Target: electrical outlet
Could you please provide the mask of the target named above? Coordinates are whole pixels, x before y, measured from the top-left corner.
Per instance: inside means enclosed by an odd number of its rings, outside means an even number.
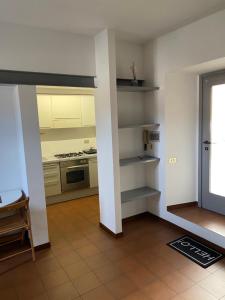
[[[176,164],[177,160],[177,158],[175,157],[170,157],[169,160],[169,164]]]
[[[90,142],[90,140],[88,139],[84,139],[84,144],[89,144]]]
[[[160,140],[160,132],[158,131],[152,131],[149,133],[149,137],[150,141],[155,142],[159,142]]]

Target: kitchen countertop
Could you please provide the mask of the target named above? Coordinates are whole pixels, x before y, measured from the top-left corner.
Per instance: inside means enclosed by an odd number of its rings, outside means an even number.
[[[85,155],[75,157],[61,158],[60,159],[53,156],[48,156],[42,157],[42,162],[43,164],[52,163],[56,163],[62,161],[74,160],[83,159],[88,159],[97,157],[97,153],[93,154],[83,154]]]

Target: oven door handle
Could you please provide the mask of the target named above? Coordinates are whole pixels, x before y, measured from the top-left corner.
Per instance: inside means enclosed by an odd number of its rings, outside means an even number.
[[[81,168],[85,167],[85,168],[89,166],[88,164],[83,164],[85,165],[79,165],[75,166],[67,167],[67,169],[74,169]]]

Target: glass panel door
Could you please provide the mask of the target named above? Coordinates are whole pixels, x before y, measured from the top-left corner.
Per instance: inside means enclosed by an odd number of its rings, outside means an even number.
[[[211,135],[210,160],[209,177],[210,175],[209,185],[209,189],[210,193],[217,194],[215,195],[225,196],[225,84],[216,85],[212,86],[211,103],[211,114],[210,131]]]
[[[202,191],[202,207],[225,215],[225,74],[208,75],[203,81],[202,122],[202,139],[201,143],[202,163],[201,189]]]

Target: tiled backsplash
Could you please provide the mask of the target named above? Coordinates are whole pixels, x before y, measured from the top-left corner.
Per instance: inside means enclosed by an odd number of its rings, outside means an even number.
[[[46,130],[41,133],[41,141],[42,157],[51,156],[58,153],[75,152],[83,150],[92,147],[96,147],[95,128],[77,128],[73,129],[62,129]]]

